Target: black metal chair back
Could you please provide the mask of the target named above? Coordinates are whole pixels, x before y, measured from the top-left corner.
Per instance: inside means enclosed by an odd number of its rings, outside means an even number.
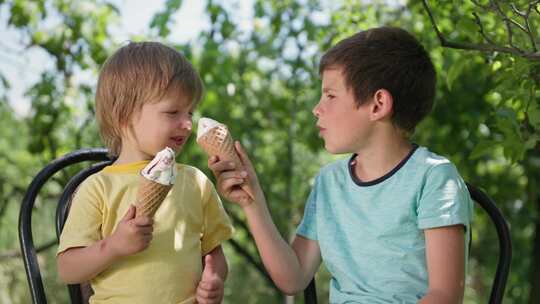
[[[478,188],[472,185],[467,183],[468,190],[472,198],[488,215],[495,227],[498,236],[499,244],[499,257],[495,276],[493,280],[489,301],[489,304],[498,304],[502,303],[504,295],[506,283],[509,275],[512,256],[512,249],[510,233],[507,223],[502,214],[492,199],[486,194]],[[317,304],[317,297],[316,292],[315,281],[313,278],[312,280],[304,292],[304,302],[308,304]]]
[[[112,159],[108,157],[106,149],[94,148],[96,149],[83,149],[68,154],[53,161],[40,171],[32,181],[24,197],[20,211],[19,218],[19,239],[27,277],[33,302],[35,304],[46,304],[47,300],[37,259],[37,255],[33,240],[31,221],[32,219],[32,212],[38,193],[45,183],[57,172],[71,165],[86,161],[100,162],[80,171],[73,177],[72,177],[64,189],[56,209],[56,230],[57,238],[59,238],[68,212],[72,195],[82,181],[92,174],[99,171],[104,167],[112,163]],[[72,304],[82,304],[82,299],[81,286],[77,284],[67,286]]]
[[[508,277],[510,272],[510,268],[512,257],[512,249],[511,238],[509,228],[505,219],[493,200],[488,195],[478,188],[468,183],[467,186],[472,199],[487,213],[493,224],[497,233],[499,244],[499,255],[498,262],[490,293],[489,304],[499,304],[503,302],[504,293]]]

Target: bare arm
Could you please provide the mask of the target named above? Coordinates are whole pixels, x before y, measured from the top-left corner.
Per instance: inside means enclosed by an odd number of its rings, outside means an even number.
[[[218,304],[222,302],[224,294],[224,284],[228,271],[228,267],[226,259],[221,246],[218,246],[203,257],[203,270],[201,280],[198,284],[196,292],[196,300],[198,304]]]
[[[256,202],[244,208],[250,230],[254,238],[263,262],[273,281],[285,294],[295,294],[305,289],[315,274],[321,263],[321,258],[320,249],[317,241],[310,240],[297,235],[290,246],[279,233],[271,218],[265,203],[261,202]]]
[[[228,264],[221,245],[219,245],[203,257],[203,269],[206,269],[206,264],[207,256],[210,256],[212,267],[213,272],[223,281],[225,281],[228,274]]]
[[[105,239],[87,247],[77,247],[68,249],[57,256],[57,266],[60,279],[67,284],[76,284],[88,281],[107,268],[118,258],[113,252],[110,247],[109,239]]]
[[[440,304],[451,304],[462,303],[464,290],[465,250],[465,245],[464,230],[462,225],[450,226],[425,230],[426,248],[426,254],[429,282],[429,286],[427,294],[419,301],[419,304],[439,303]]]
[[[235,146],[245,169],[239,168],[235,172],[234,164],[223,161],[218,161],[216,157],[209,159],[209,166],[217,178],[217,187],[221,195],[242,207],[247,217],[249,229],[253,236],[264,264],[275,284],[286,294],[294,294],[303,290],[310,282],[321,263],[321,256],[318,242],[301,237],[297,235],[290,246],[279,233],[268,210],[265,198],[250,160],[238,142]]]
[[[147,248],[152,238],[153,224],[153,220],[148,217],[139,217],[135,218],[135,207],[131,206],[122,219],[113,234],[106,238],[97,242],[91,246],[70,248],[60,253],[57,257],[57,266],[60,278],[64,282],[68,284],[75,284],[85,282],[90,280],[107,268],[119,258],[139,252]]]

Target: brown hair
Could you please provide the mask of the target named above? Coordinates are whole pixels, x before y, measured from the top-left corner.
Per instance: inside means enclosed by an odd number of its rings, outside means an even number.
[[[198,73],[184,56],[172,48],[157,42],[130,42],[129,44],[120,48],[104,63],[99,76],[96,95],[96,116],[102,138],[111,155],[119,155],[122,143],[121,138],[123,127],[128,126],[134,114],[138,112],[145,103],[158,101],[170,94],[181,94],[188,97],[191,101],[193,106],[201,100],[204,88]]]
[[[359,106],[369,100],[378,89],[387,89],[393,97],[393,109],[392,120],[395,125],[407,133],[412,133],[419,122],[431,111],[435,94],[436,76],[435,70],[428,54],[421,44],[410,34],[403,29],[391,27],[379,27],[360,32],[341,41],[325,53],[320,62],[319,73],[322,74],[326,69],[337,68],[342,68],[347,87],[353,90],[356,102]]]

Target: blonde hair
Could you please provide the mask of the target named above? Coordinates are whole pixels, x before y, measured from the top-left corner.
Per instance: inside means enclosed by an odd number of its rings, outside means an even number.
[[[96,116],[101,136],[111,155],[119,155],[122,143],[122,134],[123,128],[129,125],[134,114],[140,110],[143,104],[157,101],[172,94],[181,94],[191,100],[193,106],[201,100],[204,88],[198,73],[184,56],[172,48],[157,42],[130,42],[129,44],[119,49],[110,57],[105,62],[100,72],[96,94]]]

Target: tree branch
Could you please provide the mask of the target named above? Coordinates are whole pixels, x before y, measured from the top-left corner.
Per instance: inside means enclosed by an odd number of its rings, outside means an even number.
[[[521,30],[526,32],[526,30],[516,21],[512,19],[507,17],[498,4],[492,1],[490,1],[490,10],[492,10],[496,12],[502,19],[505,25],[507,31],[508,37],[508,44],[513,48],[521,52],[524,52],[516,46],[513,42],[513,37],[512,24],[513,24]],[[495,43],[488,41],[490,44],[495,45]],[[479,19],[478,15],[475,16]],[[477,13],[472,13],[475,14]]]
[[[487,35],[485,31],[484,32],[484,28],[480,18],[476,12],[473,12],[473,16],[475,17],[475,22],[478,26],[479,28],[479,32],[486,41],[491,44],[495,44]],[[509,29],[510,35],[510,44],[511,42],[511,36],[512,33]]]
[[[11,258],[18,258],[22,256],[21,250],[17,249],[13,249],[0,253],[0,260],[3,260]],[[52,247],[58,243],[59,242],[55,239],[54,239],[36,248],[36,252],[39,253],[48,249]]]
[[[263,264],[254,257],[247,249],[243,247],[236,241],[231,239],[229,241],[235,251],[236,251],[247,260],[250,264],[254,266],[257,271],[261,274],[270,285],[277,290],[277,288],[268,274],[265,269]],[[228,213],[238,227],[239,226],[249,234],[250,234],[249,230],[246,224],[232,212]]]
[[[229,216],[233,219],[233,223],[234,222],[242,228],[246,233],[250,234],[249,228],[247,226],[244,221],[242,221],[237,215],[232,212],[228,212]]]
[[[262,276],[267,282],[270,286],[272,286],[275,290],[279,291],[279,289],[277,288],[272,280],[266,271],[263,265],[259,262],[244,248],[236,241],[231,239],[229,242],[235,251],[245,258],[249,264],[250,264],[255,267],[255,268]]]
[[[540,0],[539,1],[535,1],[529,4],[526,15],[526,17],[524,17],[525,21],[525,25],[528,31],[530,41],[534,51],[538,51],[538,49],[536,43],[535,38],[532,33],[535,32],[529,21],[529,17],[531,12],[532,12],[533,7],[536,8],[540,2]]]
[[[426,11],[427,12],[433,28],[441,44],[441,46],[451,48],[467,50],[472,50],[491,53],[496,52],[504,53],[513,55],[531,60],[540,61],[540,53],[533,45],[533,51],[527,52],[515,47],[500,46],[492,43],[490,39],[486,39],[486,35],[481,34],[488,43],[486,44],[478,43],[458,42],[447,40],[439,29],[427,0],[423,0],[423,5]],[[518,27],[519,23],[514,24],[509,17],[503,16],[503,22],[510,22]],[[524,27],[519,27],[527,33],[529,33]],[[477,1],[472,1],[480,7],[484,7],[477,3]],[[505,17],[509,21],[504,21]],[[537,7],[533,8],[538,11]],[[507,28],[508,30],[508,23]]]
[[[513,19],[508,17],[504,12],[496,1],[490,1],[490,9],[496,13],[507,25],[508,28],[512,25],[516,26],[519,29],[526,33],[527,33],[527,29],[522,25],[518,22]]]

